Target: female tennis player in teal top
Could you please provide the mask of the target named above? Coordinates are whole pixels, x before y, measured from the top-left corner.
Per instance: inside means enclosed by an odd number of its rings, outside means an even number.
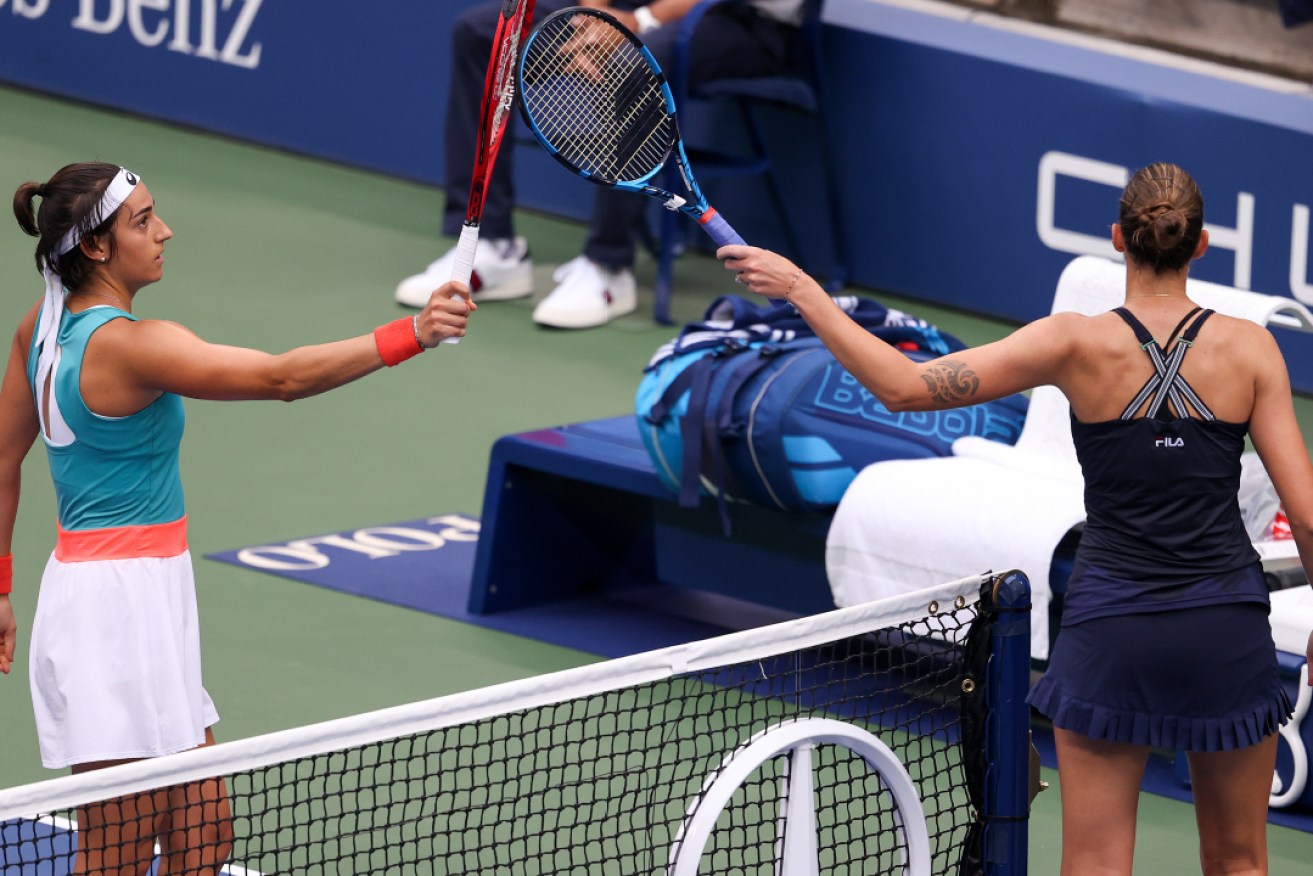
[[[1246,434],[1251,439],[1282,499],[1305,570],[1313,581],[1313,468],[1294,413],[1286,365],[1271,333],[1254,323],[1199,309],[1187,296],[1188,265],[1208,249],[1201,194],[1189,173],[1162,162],[1137,171],[1123,192],[1111,242],[1126,260],[1125,306],[1093,318],[1066,312],[1041,319],[995,343],[917,364],[852,323],[813,280],[781,256],[749,247],[725,246],[717,253],[753,292],[791,302],[853,375],[891,410],[930,410],[978,403],[1041,385],[1057,385],[1071,402],[1073,440],[1084,473],[1087,516],[1050,665],[1028,700],[1054,723],[1063,792],[1063,874],[1131,873],[1140,785],[1151,748],[1187,751],[1196,805],[1201,860],[1205,874],[1267,873],[1266,818],[1280,725],[1290,717],[1291,703],[1279,680],[1262,568],[1241,520],[1237,494]]]
[[[173,232],[156,211],[150,191],[135,173],[110,163],[67,165],[45,183],[25,182],[14,195],[14,211],[21,229],[38,239],[35,257],[46,291],[18,325],[0,392],[0,620],[0,671],[10,672],[18,629],[8,595],[12,587],[11,539],[19,500],[21,463],[39,435],[46,449],[58,504],[57,543],[44,571],[31,637],[29,671],[43,764],[78,772],[211,744],[218,713],[202,685],[195,593],[178,459],[184,421],[182,398],[295,400],[331,390],[465,333],[470,305],[465,285],[449,283],[434,291],[422,311],[358,337],[295,349],[279,355],[208,343],[177,323],[137,318],[132,312],[135,294],[163,277],[165,245]],[[79,817],[78,873],[146,873],[159,840],[163,872],[214,873],[228,854],[231,839],[227,795],[220,781],[210,780],[156,795],[88,807]]]

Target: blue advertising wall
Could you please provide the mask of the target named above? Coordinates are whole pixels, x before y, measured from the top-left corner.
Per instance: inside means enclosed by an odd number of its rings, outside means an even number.
[[[383,2],[256,0],[0,0],[0,80],[396,175],[434,182],[440,166],[440,106],[447,82],[446,50],[455,11],[471,3],[460,0],[387,0]],[[0,119],[0,125],[21,124],[21,120]]]
[[[825,273],[830,243],[814,159],[828,147],[840,180],[850,282],[1018,321],[1046,313],[1060,269],[1077,253],[1113,254],[1104,240],[1126,175],[1151,160],[1173,160],[1194,172],[1204,191],[1214,248],[1194,269],[1200,278],[1313,302],[1308,216],[1313,200],[1313,96],[1308,89],[1281,91],[1063,41],[1059,33],[1000,27],[955,7],[876,0],[826,0],[827,130],[806,129],[785,115],[776,120],[774,141],[795,171],[786,193],[801,217],[815,225],[804,245],[809,266]],[[439,182],[443,159],[441,129],[451,22],[468,0],[389,0],[385,3],[289,2],[285,0],[0,0],[0,81],[172,121],[430,184]],[[521,204],[577,218],[587,214],[589,186],[561,170],[535,146],[514,148]],[[751,242],[780,246],[779,220],[751,183],[709,186],[713,202]],[[1282,338],[1298,388],[1313,392],[1313,341]],[[732,133],[725,119],[695,115],[688,128],[708,140]],[[22,119],[0,119],[0,126],[21,125]]]
[[[1174,161],[1191,171],[1204,191],[1212,248],[1192,270],[1200,279],[1313,302],[1313,276],[1309,269],[1309,205],[1313,205],[1313,92],[1305,89],[1287,93],[978,23],[858,0],[829,0],[826,16],[832,57],[843,61],[833,72],[832,106],[843,106],[842,132],[833,139],[845,177],[844,215],[862,243],[851,248],[852,273],[867,284],[1022,321],[1046,313],[1059,272],[1075,253],[1116,255],[1107,240],[1120,190],[1131,172],[1155,160]],[[1301,387],[1313,389],[1313,343],[1304,337],[1283,339]]]

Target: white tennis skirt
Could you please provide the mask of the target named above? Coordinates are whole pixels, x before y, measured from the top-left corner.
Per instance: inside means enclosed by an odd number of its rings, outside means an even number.
[[[31,635],[29,669],[33,702],[43,764],[51,769],[95,761],[153,757],[198,747],[204,740],[205,729],[218,721],[218,713],[202,685],[199,631],[191,555],[186,551],[180,555],[63,563],[51,555],[43,576]]]

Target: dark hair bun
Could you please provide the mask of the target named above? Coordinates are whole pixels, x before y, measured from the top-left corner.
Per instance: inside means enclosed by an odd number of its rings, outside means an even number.
[[[1159,272],[1183,269],[1194,256],[1203,226],[1203,202],[1196,183],[1187,172],[1173,164],[1157,163],[1143,168],[1133,175],[1123,192],[1119,212],[1119,223],[1130,258]]]
[[[1187,224],[1186,219],[1180,210],[1170,205],[1164,205],[1164,208],[1159,211],[1145,223],[1145,228],[1152,233],[1155,248],[1160,252],[1169,252],[1179,245],[1185,234]]]

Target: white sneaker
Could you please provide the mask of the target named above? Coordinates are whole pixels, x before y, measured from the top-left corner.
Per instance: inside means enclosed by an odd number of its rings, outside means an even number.
[[[609,270],[582,255],[558,267],[553,276],[558,285],[534,310],[533,319],[538,324],[557,328],[574,329],[600,326],[637,308],[634,273],[629,269]]]
[[[524,237],[510,239],[496,239],[480,240],[476,250],[470,285],[475,302],[507,300],[530,296],[533,291],[533,268]],[[430,264],[422,273],[406,278],[397,286],[394,296],[398,303],[411,307],[421,308],[426,305],[433,291],[451,279],[456,253],[454,246],[450,251]]]

